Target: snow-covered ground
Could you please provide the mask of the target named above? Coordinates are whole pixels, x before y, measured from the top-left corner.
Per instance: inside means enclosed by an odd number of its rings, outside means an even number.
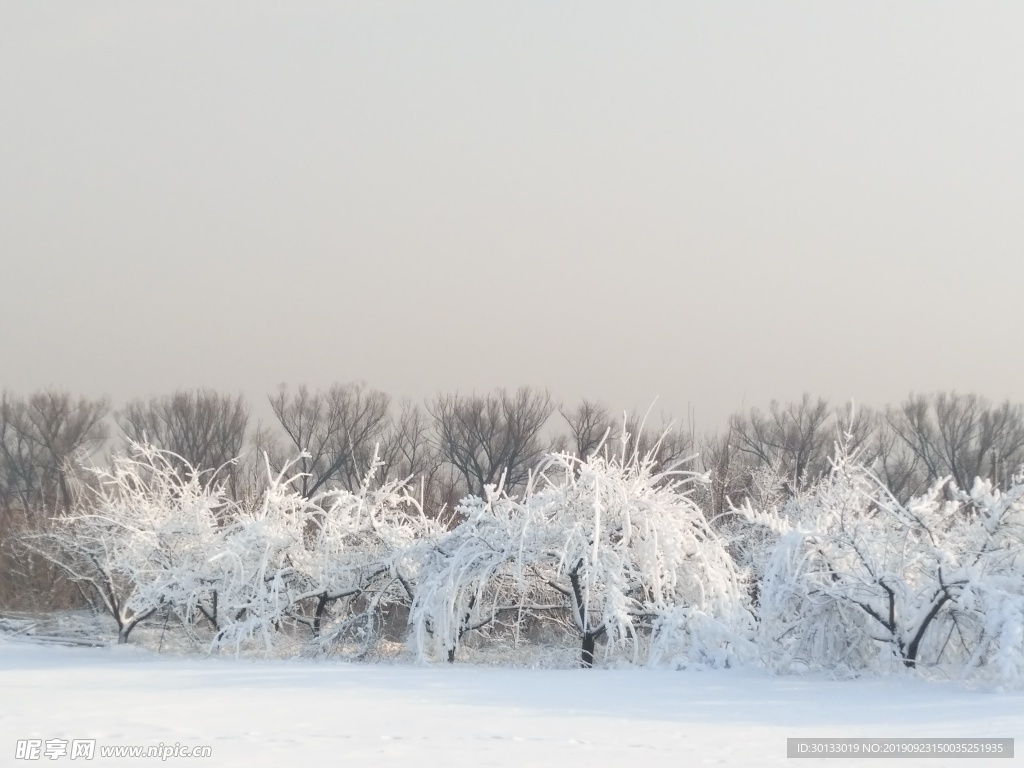
[[[97,739],[97,745],[210,744],[213,757],[201,760],[169,759],[169,764],[286,768],[290,766],[552,766],[765,766],[785,764],[787,736],[926,737],[1014,737],[1024,750],[1024,695],[908,678],[837,681],[818,678],[773,677],[753,671],[539,670],[483,667],[264,661],[170,657],[134,647],[76,648],[46,646],[0,638],[0,752],[2,765],[30,765],[13,759],[17,739]],[[1011,765],[1014,760],[900,760],[896,765]],[[159,759],[103,759],[98,755],[89,765],[159,764]],[[883,765],[884,761],[843,760],[842,765]],[[44,764],[81,764],[65,758]]]

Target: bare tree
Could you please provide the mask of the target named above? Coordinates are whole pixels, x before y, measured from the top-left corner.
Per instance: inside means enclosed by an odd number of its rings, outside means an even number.
[[[940,393],[930,396],[912,395],[898,407],[887,412],[887,424],[912,455],[914,464],[920,473],[918,485],[926,485],[948,475],[962,488],[969,489],[975,477],[990,477],[997,485],[1004,484],[1024,463],[1024,407],[1006,402],[994,407],[984,398],[971,394]]]
[[[333,386],[325,392],[311,392],[303,385],[293,395],[283,384],[276,395],[270,396],[270,404],[286,439],[287,451],[279,446],[268,445],[272,463],[281,466],[297,453],[307,454],[294,465],[302,475],[296,483],[300,491],[307,499],[325,487],[341,487],[354,492],[358,489],[372,463],[376,448],[385,439],[389,426],[388,418],[390,399],[387,394],[359,383]],[[392,452],[396,470],[403,451],[415,458],[420,447],[412,447],[411,440],[423,433],[416,430],[423,426],[411,415],[405,424],[413,434],[408,439],[395,437]]]
[[[16,506],[25,512],[60,511],[68,509],[72,501],[69,478],[75,471],[76,460],[83,459],[100,447],[107,437],[107,429],[104,420],[110,408],[105,400],[76,399],[66,392],[48,390],[35,393],[26,398],[16,398],[4,391],[0,397],[0,502],[8,510]]]
[[[617,425],[606,407],[601,402],[584,399],[573,411],[558,410],[569,427],[569,440],[561,442],[557,447],[576,456],[584,462],[596,452],[603,442],[607,444],[618,436]]]
[[[735,414],[730,421],[730,444],[743,455],[752,467],[771,466],[797,488],[805,487],[828,469],[828,459],[836,434],[831,423],[832,412],[827,401],[821,398],[813,400],[806,393],[799,402],[784,404],[772,400],[767,414],[754,407],[749,413]]]
[[[397,414],[389,414],[388,422],[382,434],[378,451],[378,459],[381,465],[379,475],[385,479],[421,478],[428,480],[436,473],[440,461],[430,438],[432,424],[429,414],[419,405],[404,400]]]
[[[74,484],[83,461],[103,444],[107,435],[106,417],[108,406],[105,400],[76,399],[66,392],[47,390],[22,398],[3,392],[0,396],[0,605],[37,608],[41,600],[55,606],[73,604],[74,598],[60,574],[51,564],[38,558],[29,557],[14,544],[24,536],[48,530],[53,516],[67,514],[74,501]]]
[[[434,422],[433,440],[440,457],[453,468],[464,484],[464,491],[481,496],[486,485],[496,484],[504,477],[506,488],[513,489],[523,485],[545,450],[540,434],[555,408],[549,392],[522,387],[512,394],[503,389],[485,396],[440,394],[428,408]]]
[[[863,453],[861,459],[866,465],[870,466],[879,478],[898,500],[904,502],[925,490],[920,461],[916,455],[899,436],[890,423],[889,417],[885,411],[870,411],[870,431],[864,436],[860,447]]]
[[[118,422],[127,440],[139,443],[147,443],[159,449],[177,454],[190,466],[200,471],[219,470],[224,473],[230,491],[237,499],[241,472],[232,462],[243,454],[249,421],[250,411],[242,395],[224,395],[211,390],[198,389],[189,391],[180,390],[168,396],[130,402],[118,415]]]
[[[389,413],[387,423],[380,436],[377,450],[378,470],[376,476],[377,482],[398,481],[408,481],[410,493],[417,496],[419,504],[428,518],[439,518],[452,511],[459,498],[450,469],[446,469],[432,438],[433,421],[429,413],[420,405],[404,400],[398,411]]]

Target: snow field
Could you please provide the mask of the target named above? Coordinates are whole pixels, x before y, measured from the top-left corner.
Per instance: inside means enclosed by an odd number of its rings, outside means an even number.
[[[786,757],[786,737],[1014,737],[1024,749],[1024,694],[920,680],[911,676],[839,681],[818,677],[771,676],[756,670],[667,671],[638,669],[534,670],[439,664],[427,666],[290,661],[259,661],[170,657],[133,647],[63,648],[0,639],[0,752],[2,765],[30,764],[12,759],[18,738],[95,738],[98,745],[180,744],[213,746],[213,758],[194,761],[204,765],[246,768],[312,765],[450,767],[465,766],[753,766],[794,765]],[[1011,760],[920,759],[898,761],[899,766],[1013,765]],[[158,764],[158,759],[103,759],[98,755],[88,766]],[[885,765],[886,761],[844,760],[842,766]],[[178,757],[167,764],[194,763]]]

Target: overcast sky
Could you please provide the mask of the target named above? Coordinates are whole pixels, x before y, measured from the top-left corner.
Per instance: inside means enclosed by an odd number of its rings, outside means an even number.
[[[509,2],[60,2],[0,0],[0,386],[21,393],[46,385],[122,401],[199,385],[262,397],[282,382],[318,386],[359,379],[401,398],[523,384],[546,386],[560,399],[601,398],[616,408],[648,406],[683,417],[690,403],[699,428],[718,425],[733,409],[811,393],[869,403],[896,401],[912,391],[959,390],[1024,401],[1024,3],[866,2],[706,3]]]

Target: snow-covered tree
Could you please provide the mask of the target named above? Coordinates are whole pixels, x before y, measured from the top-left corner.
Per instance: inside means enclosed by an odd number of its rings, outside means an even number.
[[[739,511],[748,521],[772,533],[757,563],[760,642],[770,664],[778,669],[798,664],[857,670],[886,668],[894,662],[913,668],[924,665],[956,665],[996,655],[1007,670],[1020,664],[1021,553],[1024,486],[1017,484],[1002,494],[980,480],[969,494],[958,490],[949,479],[934,484],[927,493],[902,505],[849,446],[845,438],[838,443],[830,474],[780,507],[757,510],[748,501]]]
[[[271,478],[258,501],[251,506],[239,506],[222,532],[215,552],[211,553],[209,561],[216,571],[213,580],[218,598],[214,647],[234,645],[238,650],[246,640],[259,639],[267,649],[273,648],[275,635],[293,610],[296,574],[292,563],[295,553],[303,550],[307,518],[317,506],[291,488],[282,471]]]
[[[411,604],[415,563],[406,556],[415,541],[433,529],[402,481],[391,481],[377,487],[369,474],[356,494],[339,488],[307,498],[294,487],[296,476],[291,464],[271,473],[261,496],[249,506],[231,501],[215,474],[196,470],[181,457],[146,444],[130,443],[128,455],[115,457],[109,469],[94,469],[95,482],[83,488],[71,514],[53,520],[53,531],[28,537],[26,544],[55,563],[96,604],[101,605],[116,620],[119,642],[126,642],[134,627],[161,609],[176,615],[187,628],[211,625],[215,649],[253,641],[272,649],[280,631],[301,625],[311,627],[318,648],[330,642],[359,638],[364,645],[374,639],[380,611],[391,604]]]
[[[426,518],[419,500],[410,493],[406,480],[391,480],[377,486],[374,475],[380,465],[375,461],[355,493],[337,489],[314,498],[316,505],[307,519],[304,549],[294,554],[293,564],[299,575],[300,592],[294,597],[297,604],[312,601],[312,630],[318,648],[355,639],[364,650],[377,637],[382,610],[398,606],[408,607],[412,601],[418,563],[411,554],[418,542],[430,537],[437,528],[436,522]]]
[[[963,560],[965,584],[957,596],[957,611],[972,618],[973,637],[963,642],[971,651],[965,671],[992,669],[1002,682],[1017,687],[1024,686],[1024,476],[1017,474],[1004,492],[996,489],[991,481],[976,480],[970,492],[959,495],[971,524],[966,529]]]
[[[274,645],[276,631],[288,626],[307,625],[312,629],[316,646],[355,639],[364,647],[376,637],[378,613],[384,605],[411,602],[411,568],[403,561],[411,544],[431,527],[403,481],[390,481],[375,489],[369,473],[356,493],[341,489],[326,491],[308,498],[295,487],[297,477],[289,464],[273,474],[257,504],[238,511],[223,533],[220,551],[211,558],[220,569],[222,623],[214,645],[239,647],[246,640],[257,639],[268,649]]]
[[[557,620],[563,611],[562,600],[544,604],[549,592],[530,568],[533,553],[544,548],[544,529],[537,522],[529,506],[507,495],[494,486],[487,486],[487,499],[469,497],[455,510],[463,522],[435,542],[425,542],[418,548],[419,574],[411,618],[415,642],[422,659],[429,648],[453,661],[457,647],[467,632],[505,628],[517,633],[529,618],[546,615]]]
[[[603,641],[608,656],[624,652],[635,662],[647,646],[650,659],[659,661],[707,647],[702,640],[685,636],[711,625],[701,617],[712,617],[722,630],[712,644],[724,651],[732,641],[722,639],[742,622],[744,592],[727,551],[686,491],[695,476],[671,468],[658,472],[651,453],[644,456],[628,451],[628,438],[617,455],[595,454],[585,459],[567,454],[550,455],[529,482],[521,500],[510,499],[492,487],[486,499],[469,499],[460,509],[466,520],[436,545],[424,562],[412,617],[420,653],[443,651],[451,657],[463,633],[503,620],[517,630],[525,617],[543,614],[561,616],[576,636],[582,666],[593,666],[598,642]]]
[[[117,623],[119,644],[126,642],[132,630],[162,607],[184,616],[195,594],[204,588],[207,559],[216,546],[220,516],[230,514],[231,504],[219,483],[198,471],[176,455],[143,444],[130,443],[129,454],[115,457],[109,469],[94,468],[95,482],[83,488],[70,515],[54,518],[52,531],[30,538],[28,545],[51,560],[94,602],[98,601]]]

